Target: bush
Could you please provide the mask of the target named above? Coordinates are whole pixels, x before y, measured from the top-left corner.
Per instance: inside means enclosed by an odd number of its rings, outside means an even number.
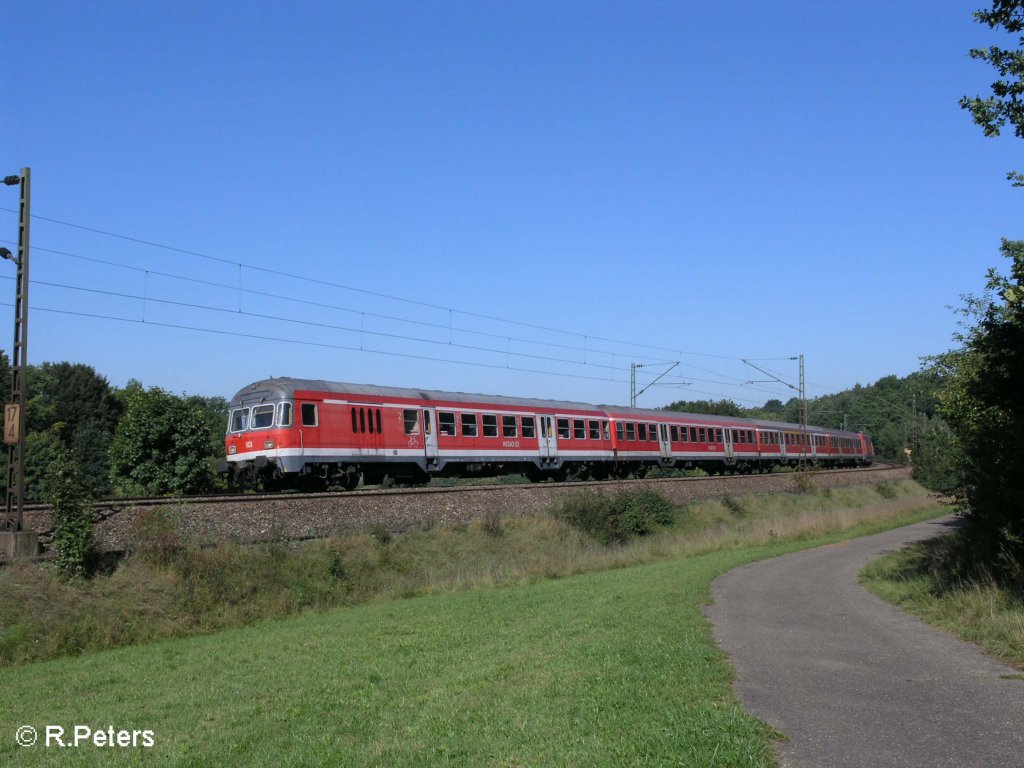
[[[52,506],[54,535],[53,542],[56,551],[55,564],[66,578],[82,578],[88,575],[92,547],[93,529],[95,520],[91,495],[79,469],[70,452],[61,449],[53,463],[46,484],[46,498]]]
[[[745,517],[747,514],[747,510],[742,502],[734,497],[727,494],[721,498],[721,502],[730,512],[738,517]]]
[[[675,517],[675,506],[665,497],[653,490],[621,491],[610,497],[602,492],[586,489],[563,496],[553,509],[553,516],[592,536],[604,545],[623,543],[635,537],[650,534],[658,527],[673,524]]]

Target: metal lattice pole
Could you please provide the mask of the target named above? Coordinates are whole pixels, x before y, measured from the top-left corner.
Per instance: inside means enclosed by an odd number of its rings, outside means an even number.
[[[4,441],[7,445],[8,465],[4,528],[13,531],[22,531],[25,485],[25,427],[26,375],[28,330],[30,206],[31,168],[22,168],[20,177],[8,177],[4,183],[20,183],[20,204],[18,254],[14,260],[17,267],[15,306],[14,340],[11,359],[11,398],[4,410]]]

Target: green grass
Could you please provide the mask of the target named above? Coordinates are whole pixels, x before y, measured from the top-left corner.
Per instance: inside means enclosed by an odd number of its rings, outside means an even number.
[[[29,564],[0,570],[0,627],[0,663],[19,663],[245,625],[258,620],[359,604],[369,600],[401,598],[488,586],[512,585],[699,554],[728,548],[810,538],[868,522],[900,518],[917,509],[936,506],[921,487],[907,480],[880,492],[879,487],[861,486],[820,493],[738,497],[692,504],[675,511],[675,524],[625,545],[607,546],[551,515],[507,520],[488,515],[470,525],[416,530],[392,535],[382,529],[299,545],[279,544],[248,546],[228,543],[207,549],[143,549],[111,574],[84,582],[64,583],[53,569]],[[168,538],[159,531],[145,541],[165,545]]]
[[[869,564],[861,573],[861,581],[873,593],[930,623],[979,645],[988,653],[1024,670],[1024,598],[1000,586],[990,579],[970,580],[952,579],[935,565],[942,560],[945,543],[940,539],[919,543],[903,550],[889,554]]]
[[[714,577],[737,565],[788,551],[891,527],[936,513],[932,507],[883,516],[821,536],[765,545],[721,545],[715,551],[574,576],[442,592],[400,600],[385,600],[205,635],[0,669],[0,764],[15,766],[60,765],[260,766],[318,765],[363,766],[774,766],[771,732],[741,711],[731,692],[732,669],[716,647],[701,610]],[[157,743],[152,750],[22,748],[14,745],[14,729],[23,724],[152,729]]]

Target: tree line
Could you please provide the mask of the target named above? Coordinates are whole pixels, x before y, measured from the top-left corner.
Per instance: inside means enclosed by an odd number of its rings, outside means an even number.
[[[90,365],[67,362],[46,363],[27,366],[26,432],[25,436],[26,500],[46,500],[54,478],[73,476],[90,496],[178,495],[200,493],[218,488],[222,483],[213,466],[223,456],[223,437],[228,404],[224,398],[174,394],[157,387],[146,387],[135,379],[122,388],[114,387]],[[0,393],[10,393],[11,373],[9,356],[0,350]],[[6,480],[6,451],[0,460]]]

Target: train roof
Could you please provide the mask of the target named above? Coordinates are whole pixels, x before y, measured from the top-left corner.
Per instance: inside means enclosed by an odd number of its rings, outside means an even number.
[[[296,391],[320,392],[419,400],[437,400],[518,407],[534,407],[560,410],[613,412],[619,414],[656,418],[668,415],[686,420],[705,421],[712,420],[718,424],[749,428],[788,430],[800,429],[797,424],[741,417],[722,416],[656,409],[544,399],[383,386],[286,377],[258,380],[238,391],[230,402],[230,406],[263,401],[273,401],[293,397]],[[808,425],[807,429],[809,433],[857,436],[857,432]]]
[[[295,391],[323,392],[412,399],[439,400],[509,406],[529,406],[570,410],[599,411],[599,406],[589,403],[456,392],[347,383],[317,380],[286,378],[274,378],[256,382],[240,390],[231,401],[232,405],[262,399],[279,399],[292,396]]]

